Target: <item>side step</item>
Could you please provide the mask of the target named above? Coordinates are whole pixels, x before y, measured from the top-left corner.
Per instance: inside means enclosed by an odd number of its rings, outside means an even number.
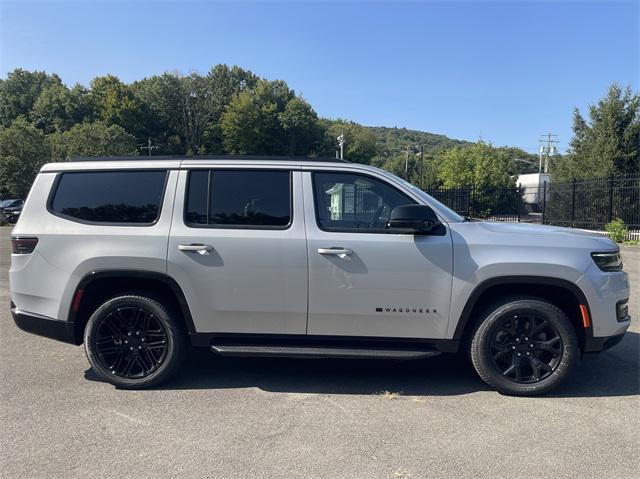
[[[370,358],[393,359],[413,359],[424,358],[439,355],[440,352],[432,350],[404,349],[381,349],[307,346],[285,345],[251,345],[247,344],[235,345],[226,345],[219,344],[210,346],[213,353],[225,356],[275,357],[310,358]]]

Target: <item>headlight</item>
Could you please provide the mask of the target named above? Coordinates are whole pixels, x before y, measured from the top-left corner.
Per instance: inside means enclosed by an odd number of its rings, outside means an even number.
[[[591,255],[593,259],[599,268],[603,271],[609,272],[618,271],[622,270],[623,266],[621,256],[619,252],[609,252],[605,253],[592,253]]]

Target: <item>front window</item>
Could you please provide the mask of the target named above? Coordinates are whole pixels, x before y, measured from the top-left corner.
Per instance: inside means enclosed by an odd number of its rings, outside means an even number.
[[[348,173],[326,173],[314,172],[313,177],[315,202],[318,224],[321,229],[328,231],[357,232],[385,232],[386,225],[392,209],[399,205],[415,204],[415,201],[391,186],[370,176]]]

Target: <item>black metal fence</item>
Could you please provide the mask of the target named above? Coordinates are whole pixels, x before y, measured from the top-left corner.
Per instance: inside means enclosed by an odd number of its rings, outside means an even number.
[[[616,218],[622,219],[631,230],[640,230],[640,176],[611,176],[602,178],[576,179],[566,182],[550,182],[539,187],[485,188],[468,187],[464,188],[425,188],[426,192],[455,211],[464,216],[502,221],[518,222],[522,221],[598,230],[602,230],[607,223]]]
[[[426,192],[461,215],[472,218],[481,218],[499,221],[508,221],[515,222],[520,221],[520,198],[521,194],[518,188],[486,188],[469,187],[465,188],[425,188]]]
[[[566,182],[552,182],[545,186],[541,197],[542,223],[549,224],[599,230],[614,219],[621,218],[630,229],[640,229],[640,176],[611,176],[610,177],[587,179],[576,179]]]

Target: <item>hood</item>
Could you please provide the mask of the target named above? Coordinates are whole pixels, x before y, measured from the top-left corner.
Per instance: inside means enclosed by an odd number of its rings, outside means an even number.
[[[597,238],[609,239],[593,232],[565,227],[554,226],[526,223],[487,222],[479,223],[487,230],[492,232],[501,233],[527,234],[540,235],[557,235],[564,236],[568,235],[575,236],[587,236]]]
[[[525,223],[515,223],[481,221],[457,224],[462,228],[454,228],[472,241],[472,234],[485,234],[495,237],[502,237],[504,241],[517,243],[522,245],[533,244],[553,244],[565,246],[582,246],[603,251],[613,251],[619,249],[618,245],[607,237],[592,232],[571,228]],[[522,237],[516,239],[516,235]]]

